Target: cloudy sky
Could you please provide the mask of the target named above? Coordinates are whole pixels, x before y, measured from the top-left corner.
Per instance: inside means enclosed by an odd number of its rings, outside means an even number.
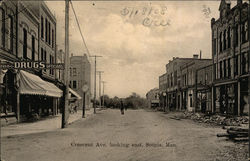
[[[73,5],[77,14],[84,37],[91,55],[100,55],[104,57],[97,59],[97,70],[101,70],[105,72],[102,77],[107,82],[105,90],[109,96],[125,97],[135,92],[145,97],[146,92],[153,88],[158,87],[158,77],[165,72],[165,65],[173,57],[192,57],[193,54],[198,54],[202,49],[202,58],[211,58],[211,34],[210,21],[212,17],[218,18],[219,12],[218,10],[220,1],[191,1],[185,2],[179,1],[151,2],[147,1],[139,2],[128,2],[120,1],[112,2],[108,1],[104,2],[95,1],[73,1]],[[64,13],[65,5],[63,1],[51,1],[47,3],[49,7],[56,16],[57,20],[57,39],[58,47],[64,49]],[[71,8],[70,9],[70,53],[77,55],[82,55],[87,52],[84,46]],[[91,62],[94,69],[93,57]]]

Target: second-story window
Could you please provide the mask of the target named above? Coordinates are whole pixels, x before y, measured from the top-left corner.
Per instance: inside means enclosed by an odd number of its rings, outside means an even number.
[[[73,88],[76,89],[77,87],[77,81],[74,80],[73,83]]]
[[[242,53],[241,63],[242,69],[241,67],[242,71],[242,74],[246,74],[248,72],[247,65],[247,53]]]
[[[42,15],[41,18],[41,38],[44,39],[44,19]]]
[[[239,29],[238,24],[237,24],[235,28],[235,46],[239,46],[238,45],[239,38],[237,37],[239,37],[238,30]]]
[[[220,80],[222,77],[222,61],[220,61],[220,67],[219,65],[220,69]]]
[[[26,59],[27,59],[27,31],[24,27],[23,29],[23,58]]]
[[[224,75],[224,78],[228,77],[227,76],[227,69],[226,60],[223,61],[223,65],[224,73],[223,71]]]
[[[76,76],[77,74],[76,68],[73,68],[73,76]]]
[[[242,26],[242,43],[248,42],[247,41],[248,37],[247,33],[248,35],[247,29],[248,29],[247,25],[247,21],[245,21]]]
[[[222,33],[221,31],[220,36],[219,42],[220,46],[220,52],[222,52]]]
[[[41,50],[41,56],[40,60],[43,61],[44,59],[44,51],[42,47]]]
[[[49,33],[48,38],[48,42],[50,46],[51,44],[51,25],[49,21],[48,26]]]
[[[235,75],[238,75],[238,64],[239,58],[238,60],[238,55],[236,55],[235,60],[235,69],[234,67],[235,72],[234,70]]]
[[[7,24],[8,22],[8,29],[9,33],[8,34],[8,50],[11,52],[13,52],[13,36],[14,32],[13,27],[13,18],[10,14],[8,17]]]
[[[34,62],[35,58],[35,38],[32,34],[32,59]]]
[[[48,42],[48,21],[46,17],[45,22],[45,41]]]
[[[52,29],[52,48],[54,48],[54,29]]]
[[[1,42],[0,46],[2,47],[5,47],[5,21],[0,21],[0,44]],[[4,20],[5,18],[5,12],[1,7],[0,9],[0,19]]]
[[[229,57],[228,62],[228,76],[230,79],[231,75],[231,61],[230,63],[231,59]]]
[[[231,28],[229,27],[227,32],[228,44],[228,48],[231,48]]]
[[[223,37],[223,50],[226,50],[227,41],[226,38],[226,30],[224,30]]]

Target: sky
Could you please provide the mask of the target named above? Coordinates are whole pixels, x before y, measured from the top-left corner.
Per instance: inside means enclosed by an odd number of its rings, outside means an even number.
[[[143,97],[151,89],[159,86],[159,76],[165,73],[165,65],[174,57],[191,57],[195,54],[199,54],[201,49],[203,58],[211,58],[211,18],[218,18],[219,14],[218,10],[220,1],[159,1],[161,2],[139,1],[135,2],[129,1],[72,1],[73,5],[77,15],[90,55],[100,55],[103,57],[97,59],[97,70],[104,71],[102,75],[102,80],[106,81],[105,88],[105,93],[112,97],[116,96],[121,97],[126,97],[135,92]],[[57,19],[57,42],[58,48],[64,49],[65,3],[62,1],[47,1],[47,5],[55,15]],[[80,35],[74,15],[70,6],[70,53],[77,55],[82,55],[87,52]],[[93,90],[94,62],[93,58],[89,58],[92,64],[92,94]],[[98,75],[97,77],[97,97],[98,93]]]

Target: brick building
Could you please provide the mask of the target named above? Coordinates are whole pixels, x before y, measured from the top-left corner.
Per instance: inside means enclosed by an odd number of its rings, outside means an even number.
[[[91,90],[90,92],[91,86],[91,65],[86,54],[83,55],[85,56],[73,56],[73,53],[70,58],[70,87],[74,90],[83,98],[83,94],[82,87],[85,85],[87,85],[89,89],[87,93],[86,91],[85,99],[86,109],[89,109],[91,106]],[[82,101],[79,102],[79,107],[82,108]]]
[[[242,0],[237,0],[237,4],[232,9],[230,3],[226,2],[225,0],[221,0],[219,8],[220,16],[216,21],[213,17],[211,21],[212,39],[212,50],[214,81],[213,96],[212,98],[214,103],[212,108],[214,112],[227,113],[225,114],[241,115],[244,113],[248,113],[248,107],[249,103],[247,98],[248,94],[248,80],[250,68],[249,61],[249,23],[248,25],[249,17],[249,10],[248,12],[249,5],[247,2],[243,3]]]
[[[159,97],[159,89],[157,88],[153,88],[155,89],[151,89],[148,93],[147,91],[146,97],[149,109],[150,108],[154,108],[159,107],[160,100]]]
[[[185,63],[181,66],[180,67],[180,89],[179,87],[180,94],[176,97],[178,97],[177,101],[178,107],[178,109],[186,109],[189,111],[195,111],[196,103],[196,90],[197,92],[196,85],[196,78],[197,80],[196,70],[200,68],[208,65],[212,63],[212,59],[204,59],[198,58],[198,55],[193,55],[193,60],[186,63]]]

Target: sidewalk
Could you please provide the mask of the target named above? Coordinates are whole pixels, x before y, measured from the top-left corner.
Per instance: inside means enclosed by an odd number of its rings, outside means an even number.
[[[28,134],[33,133],[37,133],[49,131],[56,130],[61,128],[61,123],[62,115],[60,114],[58,115],[53,117],[47,118],[43,120],[39,120],[35,122],[29,123],[18,123],[12,124],[2,127],[1,128],[1,137],[11,136],[15,135]],[[68,122],[70,124],[82,118],[82,110],[78,110],[77,113],[71,114],[70,114]],[[88,118],[89,116],[93,114],[93,108],[89,109],[91,110],[86,110],[85,113],[85,117],[84,119]],[[1,119],[1,121],[6,121],[3,119]]]

